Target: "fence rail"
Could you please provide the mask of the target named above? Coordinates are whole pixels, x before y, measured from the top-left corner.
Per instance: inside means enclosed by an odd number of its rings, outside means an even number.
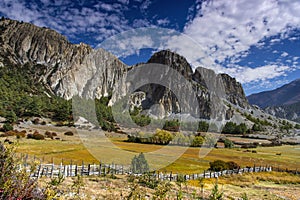
[[[139,176],[142,174],[136,174],[132,173],[132,172],[128,166],[119,165],[113,164],[106,164],[98,163],[100,164],[76,165],[62,165],[46,164],[42,164],[38,165],[36,171],[30,176],[39,178],[42,177],[56,177],[60,176],[69,177],[73,177],[78,175],[85,176],[101,176],[133,174]],[[191,174],[183,175],[170,172],[171,173],[161,172],[157,171],[150,174],[158,180],[162,180],[177,181],[179,176],[181,176],[186,180],[196,180],[200,178],[214,178],[226,175],[230,175],[247,173],[264,172],[268,172],[272,171],[272,167],[268,166],[269,167],[264,167],[260,166],[260,167],[241,168],[233,170],[226,170],[218,172],[206,171],[202,173]]]
[[[96,163],[90,164],[84,164],[84,161],[79,165],[72,162],[72,159],[69,164],[64,164],[67,162],[62,160],[61,164],[42,164],[42,160],[36,158],[30,159],[27,154],[26,156],[22,156],[23,161],[23,165],[30,173],[30,161],[39,161],[40,164],[38,164],[35,171],[30,175],[37,178],[44,177],[56,177],[60,176],[69,177],[73,177],[78,175],[83,176],[98,176],[121,175],[127,175],[132,174],[138,176],[142,174],[135,174],[131,171],[130,166],[127,166],[115,164],[106,164],[99,162],[97,165]],[[217,172],[213,171],[205,171],[202,173],[188,174],[184,175],[170,172],[160,171],[151,172],[151,176],[158,180],[162,180],[177,181],[179,176],[185,180],[196,180],[200,178],[216,178],[221,176],[247,173],[266,172],[274,171],[283,172],[287,172],[295,174],[299,174],[298,169],[294,170],[287,169],[283,169],[278,167],[266,166],[256,166],[248,167],[231,170],[225,170]]]

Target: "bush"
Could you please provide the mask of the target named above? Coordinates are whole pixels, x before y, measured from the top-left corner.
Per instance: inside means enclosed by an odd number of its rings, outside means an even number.
[[[44,140],[45,139],[44,135],[40,134],[36,131],[32,134],[27,134],[27,139]]]
[[[207,132],[209,128],[209,124],[208,123],[204,121],[200,121],[198,125],[198,132]]]
[[[157,129],[155,134],[154,134],[152,138],[152,142],[156,144],[160,144],[164,145],[169,144],[170,140],[171,142],[173,138],[173,136],[170,132],[165,130]]]
[[[175,119],[177,120],[166,120],[166,121],[163,127],[164,130],[175,132],[179,132],[180,124],[179,120]]]
[[[57,137],[57,133],[48,131],[46,131],[45,134],[46,137],[49,138],[53,139],[56,135]]]
[[[204,139],[202,136],[196,136],[193,141],[191,145],[193,147],[201,147],[203,144],[205,140]]]
[[[234,143],[230,140],[226,138],[224,141],[224,144],[225,148],[233,148],[234,147]]]
[[[3,128],[2,128],[4,132],[10,131],[13,130],[13,126],[9,123],[5,123],[3,126]]]
[[[22,138],[20,137],[24,138],[26,135],[26,131],[24,130],[16,133],[17,138]]]
[[[214,161],[209,163],[210,167],[209,170],[213,171],[217,171],[230,170],[236,169],[240,167],[238,164],[232,161],[227,162],[220,160],[216,160]]]
[[[263,128],[261,124],[255,123],[254,125],[253,123],[252,130],[256,132],[257,131],[263,131]]]
[[[16,132],[12,130],[10,131],[5,132],[5,136],[9,137],[10,136],[15,136],[16,134]]]
[[[216,146],[217,142],[217,138],[212,134],[208,134],[208,132],[205,136],[205,142],[206,146],[211,147],[212,147]]]
[[[69,131],[68,131],[64,133],[64,135],[69,136],[73,136],[75,134],[73,132]]]
[[[220,160],[216,160],[214,161],[209,163],[210,167],[209,170],[214,171],[221,171],[229,169],[228,168],[228,164],[224,161]]]
[[[38,189],[37,179],[30,178],[30,174],[26,172],[26,168],[20,168],[21,162],[22,161],[15,156],[15,146],[11,146],[7,147],[0,142],[0,172],[1,170],[0,177],[0,199],[46,199],[46,195],[43,194],[43,190]],[[33,171],[29,172],[32,173]]]

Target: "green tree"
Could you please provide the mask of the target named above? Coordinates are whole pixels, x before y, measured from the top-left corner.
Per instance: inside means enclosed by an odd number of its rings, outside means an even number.
[[[4,132],[13,130],[13,126],[9,123],[5,123],[3,126],[3,130]]]
[[[230,121],[231,122],[227,122],[222,130],[222,133],[229,134],[235,133],[236,128],[236,124],[235,123]]]
[[[259,131],[263,131],[263,128],[261,124],[255,123],[254,123],[252,127],[252,131],[256,131],[254,132]]]
[[[208,123],[204,121],[200,121],[198,125],[198,132],[207,132],[209,128],[209,124]]]
[[[5,117],[7,121],[7,122],[11,123],[15,123],[17,121],[17,117],[14,111],[12,110],[11,110],[7,112]]]
[[[242,123],[238,125],[235,127],[235,133],[238,134],[245,134],[246,133],[248,129],[245,123]]]
[[[149,172],[149,166],[147,161],[143,153],[141,153],[137,156],[133,156],[135,157],[133,158],[131,164],[131,168],[133,173],[143,174],[144,173]]]
[[[210,167],[209,170],[214,171],[220,171],[227,170],[228,168],[228,166],[226,162],[221,160],[216,160],[214,161],[209,163]]]
[[[234,143],[230,140],[226,138],[224,141],[224,144],[225,148],[233,148],[234,147]]]

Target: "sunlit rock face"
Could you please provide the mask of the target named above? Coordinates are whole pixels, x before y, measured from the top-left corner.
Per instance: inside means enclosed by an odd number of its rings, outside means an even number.
[[[184,83],[172,80],[164,86],[157,84],[151,84],[151,69],[149,72],[149,76],[145,78],[149,84],[146,84],[128,94],[130,85],[127,79],[130,71],[138,69],[141,65],[137,65],[129,67],[120,61],[117,57],[103,49],[92,49],[89,45],[83,44],[72,44],[65,37],[58,33],[47,28],[41,28],[30,24],[7,19],[1,19],[0,24],[0,67],[7,65],[16,65],[22,67],[29,64],[33,66],[33,73],[36,71],[41,71],[37,78],[54,94],[70,100],[75,95],[88,98],[100,98],[103,96],[111,96],[110,105],[114,105],[120,98],[130,94],[132,98],[129,102],[135,106],[141,107],[149,113],[161,118],[175,114],[188,114],[196,118],[203,118],[207,119],[216,118],[224,119],[232,116],[223,102],[229,102],[239,107],[246,108],[249,106],[242,87],[235,79],[225,74],[216,74],[211,70],[199,66],[194,72],[185,58],[169,50],[165,50],[155,53],[146,64],[159,64],[170,67],[162,74],[156,74],[158,81],[164,81],[169,77],[179,76],[184,79]]]

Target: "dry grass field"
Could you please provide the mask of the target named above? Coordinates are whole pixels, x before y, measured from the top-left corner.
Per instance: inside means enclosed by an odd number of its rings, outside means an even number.
[[[193,148],[174,146],[167,147],[158,145],[133,143],[125,142],[127,136],[120,134],[110,134],[112,143],[101,141],[108,139],[100,136],[94,131],[81,131],[79,132],[87,137],[81,139],[75,129],[65,127],[31,126],[22,128],[32,132],[36,130],[42,134],[46,131],[55,131],[59,140],[54,139],[36,140],[23,138],[17,139],[14,137],[9,137],[10,140],[18,141],[18,147],[17,151],[24,154],[34,155],[48,163],[53,161],[58,164],[62,162],[67,163],[71,162],[81,164],[82,160],[86,163],[97,163],[101,160],[101,162],[129,165],[133,156],[141,152],[155,152],[145,155],[151,167],[165,171],[170,171],[178,173],[201,173],[209,167],[209,162],[219,159],[226,161],[234,161],[243,166],[248,166],[259,165],[263,166],[270,165],[274,167],[293,169],[294,170],[300,167],[300,146],[291,146],[287,145],[275,147],[260,147],[253,149],[242,149],[238,148],[228,149],[223,148],[213,149],[203,158],[199,158],[199,151],[204,151],[207,149]],[[75,136],[65,136],[64,132],[72,130]],[[158,168],[163,165],[163,169]],[[6,138],[0,138],[1,141]],[[160,163],[158,165],[158,158]]]

